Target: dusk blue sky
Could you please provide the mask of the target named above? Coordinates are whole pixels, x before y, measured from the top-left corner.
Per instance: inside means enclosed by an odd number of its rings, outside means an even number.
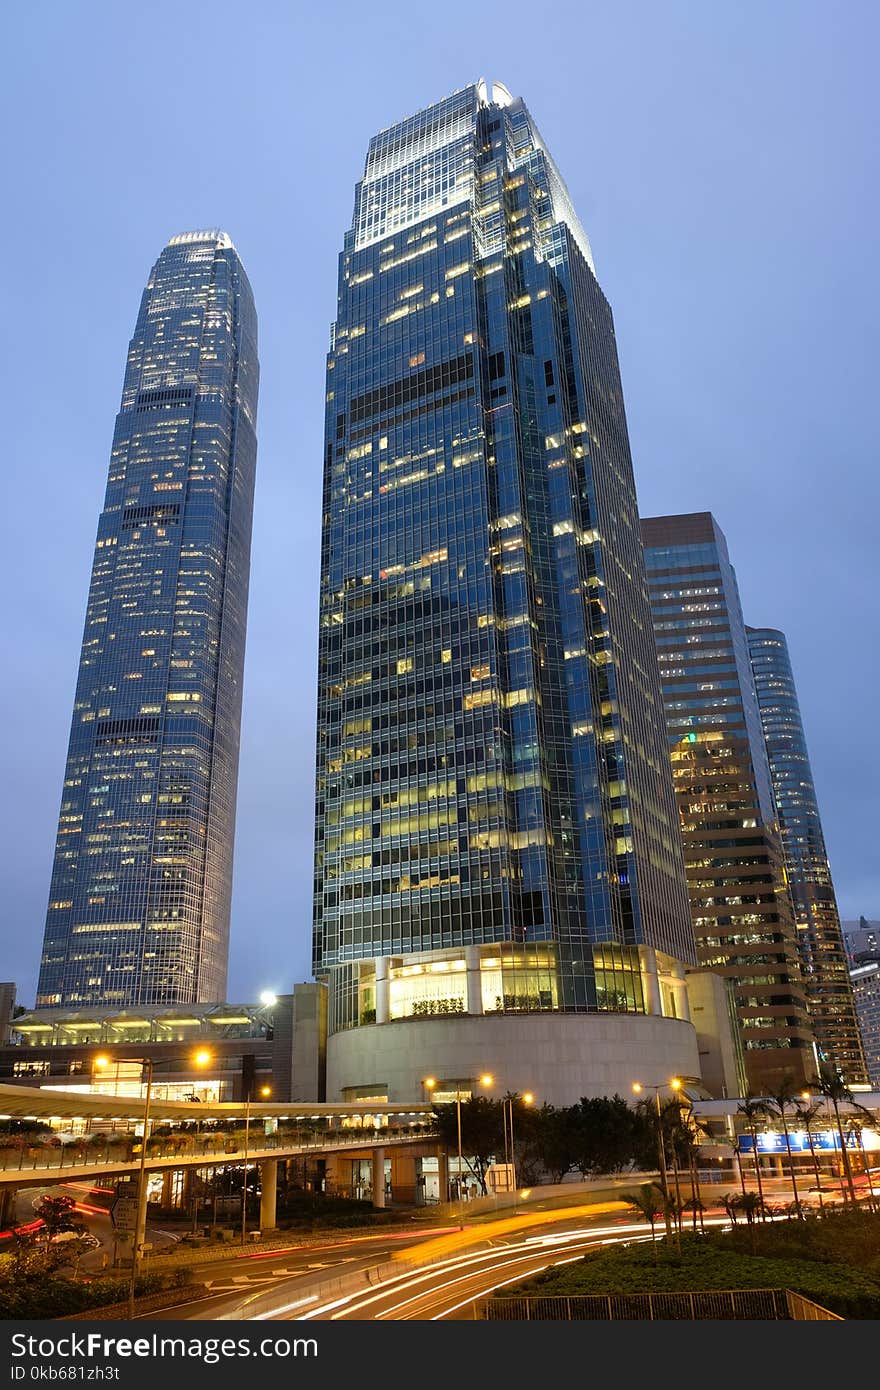
[[[481,76],[499,79],[527,102],[562,171],[593,245],[598,277],[614,311],[641,513],[713,510],[728,539],[748,623],[782,627],[788,636],[842,915],[880,916],[878,688],[877,228],[878,214],[876,66],[880,7],[870,3],[589,3],[260,3],[150,0],[149,4],[35,2],[6,8],[2,116],[6,147],[2,228],[4,444],[2,691],[6,793],[2,799],[2,978],[18,981],[20,1003],[33,1003],[89,574],[127,348],[146,275],[171,234],[219,225],[232,236],[253,284],[260,326],[259,442],[228,997],[241,1001],[310,977],[314,729],[324,357],[335,307],[337,260],[370,135]]]

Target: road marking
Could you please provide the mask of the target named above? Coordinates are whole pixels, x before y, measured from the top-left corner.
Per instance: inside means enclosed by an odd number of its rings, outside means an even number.
[[[229,1276],[219,1280],[205,1280],[205,1284],[212,1294],[240,1290],[245,1286],[273,1283],[280,1278],[292,1278],[303,1274],[308,1270],[331,1268],[342,1264],[354,1262],[357,1257],[346,1257],[342,1259],[330,1262],[312,1263],[304,1266],[275,1268],[270,1271],[245,1275]]]

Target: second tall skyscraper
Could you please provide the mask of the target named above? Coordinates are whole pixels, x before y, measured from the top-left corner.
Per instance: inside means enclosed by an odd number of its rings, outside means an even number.
[[[173,236],[152,269],[131,341],[103,511],[99,520],[66,770],[37,998],[37,1005],[146,1005],[219,1000],[225,996],[240,722],[255,464],[258,375],[256,314],[248,280],[229,237],[214,230]]]
[[[341,1075],[413,1095],[419,1058],[463,1083],[469,1075],[461,1033],[455,1061],[431,1053],[429,1034],[364,1027],[433,1016],[628,1015],[657,1014],[667,1022],[687,1014],[682,964],[695,959],[642,560],[635,493],[611,313],[593,273],[590,247],[553,162],[523,101],[476,83],[372,139],[340,265],[338,314],[328,361],[320,657],[315,967],[331,986],[328,1095]],[[519,1067],[551,1025],[520,1032]],[[641,1071],[667,1067],[659,1052],[640,1063]],[[349,1029],[364,1036],[342,1047]]]

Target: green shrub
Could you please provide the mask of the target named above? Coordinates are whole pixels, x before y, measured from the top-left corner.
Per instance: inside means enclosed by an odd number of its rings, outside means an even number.
[[[790,1289],[847,1318],[880,1318],[880,1280],[865,1270],[824,1259],[812,1259],[803,1254],[779,1256],[755,1255],[736,1248],[726,1235],[709,1237],[683,1236],[681,1255],[663,1245],[642,1244],[592,1253],[579,1262],[546,1271],[523,1284],[498,1291],[497,1297],[529,1294],[547,1296],[748,1289],[763,1288]]]
[[[104,1277],[85,1282],[77,1282],[53,1276],[29,1279],[3,1278],[0,1282],[0,1319],[47,1319],[67,1316],[94,1308],[125,1302],[128,1296],[129,1282],[127,1277]],[[180,1287],[193,1279],[192,1271],[178,1269],[167,1272],[144,1273],[137,1278],[135,1286],[136,1297]]]

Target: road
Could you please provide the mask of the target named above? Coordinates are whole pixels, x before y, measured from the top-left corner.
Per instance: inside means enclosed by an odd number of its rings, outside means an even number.
[[[242,1251],[201,1264],[193,1269],[193,1278],[209,1286],[210,1294],[187,1300],[185,1287],[181,1291],[182,1303],[170,1309],[144,1315],[144,1320],[208,1319],[250,1317],[247,1306],[252,1299],[274,1289],[282,1290],[281,1300],[285,1303],[308,1297],[316,1285],[329,1279],[365,1272],[387,1262],[403,1246],[414,1248],[438,1235],[458,1228],[445,1225],[415,1233],[411,1230],[388,1233],[345,1236],[306,1246],[295,1244],[296,1235],[292,1233],[290,1247],[267,1250]]]
[[[476,1228],[447,1227],[442,1235],[414,1240],[411,1233],[401,1233],[393,1240],[371,1241],[368,1248],[356,1237],[303,1250],[248,1255],[204,1272],[211,1283],[210,1295],[146,1316],[144,1320],[338,1320],[431,1320],[439,1318],[472,1319],[472,1302],[506,1282],[516,1282],[551,1264],[574,1258],[604,1243],[650,1238],[644,1223],[635,1223],[629,1215],[603,1212],[591,1217],[581,1214],[566,1218],[555,1212],[531,1222],[525,1231],[494,1235],[492,1222]],[[401,1274],[379,1285],[374,1282],[376,1268],[400,1258]],[[347,1291],[321,1296],[319,1290],[331,1280],[345,1279]],[[412,1263],[429,1257],[435,1262],[415,1270]],[[728,1219],[720,1213],[709,1219],[723,1225]],[[260,1262],[245,1269],[247,1260]],[[347,1292],[353,1279],[356,1290]]]
[[[473,1320],[475,1302],[507,1284],[518,1283],[548,1267],[578,1260],[587,1252],[609,1244],[650,1240],[644,1222],[634,1223],[630,1217],[605,1217],[548,1223],[521,1236],[513,1235],[490,1241],[480,1248],[463,1251],[422,1270],[410,1271],[382,1287],[320,1303],[316,1307],[293,1311],[288,1315],[296,1320]],[[726,1216],[710,1217],[705,1224],[727,1224]]]
[[[106,1205],[112,1196],[113,1189],[100,1187],[86,1181],[76,1181],[57,1185],[21,1189],[15,1196],[15,1220],[22,1225],[35,1220],[35,1209],[44,1196],[74,1198],[77,1213],[82,1217],[87,1232],[99,1242],[96,1248],[89,1251],[81,1258],[79,1267],[82,1272],[96,1273],[112,1265],[114,1253],[114,1228]],[[179,1239],[180,1233],[150,1224],[147,1229],[146,1239],[157,1249],[168,1247],[170,1251]]]
[[[610,1204],[594,1213],[532,1212],[525,1230],[504,1229],[523,1217],[464,1227],[446,1226],[440,1234],[401,1232],[395,1235],[348,1237],[303,1249],[244,1252],[201,1269],[197,1277],[210,1284],[210,1295],[189,1301],[147,1319],[242,1320],[462,1320],[474,1317],[473,1302],[504,1284],[519,1282],[548,1266],[575,1259],[604,1244],[650,1239],[646,1225]],[[711,1206],[705,1214],[706,1225],[727,1225],[730,1220],[720,1206]],[[770,1179],[768,1198],[781,1205],[786,1199],[785,1182]],[[401,1273],[388,1280],[388,1262],[401,1260]],[[326,1293],[326,1284],[343,1279],[346,1287]],[[376,1269],[386,1265],[380,1284]]]

